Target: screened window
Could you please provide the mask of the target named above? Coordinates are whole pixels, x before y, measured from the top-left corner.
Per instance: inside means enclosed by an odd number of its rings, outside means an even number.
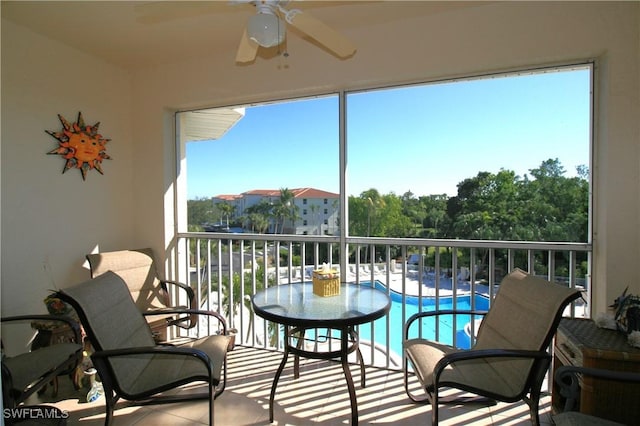
[[[581,66],[491,76],[484,78],[396,87],[347,94],[347,132],[349,199],[349,230],[351,235],[367,236],[587,242],[588,236],[589,183],[591,111],[591,66]]]
[[[184,152],[186,175],[183,198],[188,205],[188,226],[194,229],[229,218],[235,226],[254,232],[340,235],[340,224],[348,220],[350,236],[407,237],[588,242],[591,135],[592,81],[591,63],[572,66],[349,92],[311,98],[183,112],[177,114],[180,152]],[[340,145],[345,145],[346,193],[340,195]],[[346,135],[340,140],[340,97],[345,97]],[[222,198],[234,200],[229,211],[220,211]],[[347,218],[339,218],[340,202],[347,203]],[[319,214],[320,199],[326,208]]]
[[[187,204],[188,227],[192,230],[202,230],[207,224],[219,222],[224,215],[216,201],[224,197],[233,197],[236,201],[234,214],[235,222],[229,226],[253,232],[299,234],[311,230],[319,233],[319,218],[315,218],[307,230],[300,220],[303,206],[307,206],[309,189],[335,194],[335,198],[339,200],[339,124],[338,95],[317,97],[251,105],[242,105],[177,113],[177,125],[180,143],[179,150],[184,153],[186,176],[182,197]],[[322,158],[323,166],[319,173],[310,173],[310,165],[315,157]],[[339,231],[336,223],[328,228],[329,235],[337,235]],[[304,161],[291,161],[304,155]]]

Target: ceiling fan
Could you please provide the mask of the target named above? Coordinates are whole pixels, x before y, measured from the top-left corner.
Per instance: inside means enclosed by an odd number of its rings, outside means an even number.
[[[310,37],[340,58],[347,58],[353,55],[356,50],[355,45],[345,37],[308,13],[297,9],[286,9],[289,0],[231,0],[231,4],[250,4],[256,7],[256,14],[249,19],[243,33],[236,56],[236,63],[249,63],[254,61],[259,47],[268,48],[278,46],[286,39],[286,26],[290,25]]]

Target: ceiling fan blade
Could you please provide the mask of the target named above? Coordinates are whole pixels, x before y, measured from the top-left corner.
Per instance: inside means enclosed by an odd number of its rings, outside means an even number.
[[[258,44],[249,38],[246,30],[244,30],[237,53],[236,58],[236,63],[248,63],[254,61],[257,54]]]
[[[341,58],[346,58],[351,56],[356,52],[356,48],[354,44],[344,36],[309,14],[304,12],[296,12],[288,22],[301,31],[311,37]]]

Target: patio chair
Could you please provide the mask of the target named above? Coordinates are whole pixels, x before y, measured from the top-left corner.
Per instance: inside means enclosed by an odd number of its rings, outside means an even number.
[[[220,323],[220,334],[193,340],[179,346],[157,345],[153,338],[149,325],[136,305],[125,283],[120,276],[111,271],[85,282],[59,291],[57,296],[71,305],[76,311],[94,350],[91,359],[101,379],[105,393],[106,407],[105,425],[110,425],[115,404],[121,398],[141,405],[199,399],[209,399],[209,424],[213,424],[214,401],[223,391],[226,384],[226,357],[230,339],[227,334],[225,319],[216,312],[189,310],[172,310],[176,313],[207,315]],[[161,393],[192,382],[206,382],[207,391],[198,393],[176,393],[168,395]]]
[[[14,408],[29,398],[33,393],[44,389],[50,382],[54,382],[54,397],[57,390],[57,378],[60,374],[73,376],[76,368],[82,359],[82,351],[80,325],[69,317],[57,315],[22,315],[18,316],[5,317],[1,319],[3,329],[9,324],[17,330],[10,334],[19,335],[23,334],[16,328],[21,323],[26,330],[26,323],[34,321],[45,321],[68,326],[74,335],[74,342],[66,342],[49,345],[35,349],[31,344],[33,350],[23,351],[24,344],[33,337],[33,333],[24,334],[24,339],[15,338],[19,343],[5,345],[5,340],[2,341],[3,356],[2,361],[2,391],[4,408]],[[10,350],[19,346],[21,349]],[[8,333],[2,335],[7,337]]]
[[[554,424],[558,426],[623,426],[625,423],[619,423],[614,421],[575,411],[579,401],[581,392],[580,383],[583,377],[587,376],[608,381],[612,384],[633,383],[640,385],[640,373],[636,373],[627,371],[618,371],[578,366],[561,366],[554,371],[554,381],[558,384],[560,395],[566,400],[561,412],[552,416]],[[615,416],[615,411],[610,414]]]
[[[124,250],[91,254],[85,255],[91,269],[91,277],[94,278],[108,271],[112,271],[119,275],[127,285],[138,308],[141,312],[160,310],[169,307],[176,308],[197,309],[194,290],[184,283],[159,278],[152,249],[148,248],[134,250]],[[157,339],[166,340],[166,327],[174,325],[186,329],[197,326],[197,315],[178,316],[166,314],[147,318]],[[177,291],[177,300],[184,301],[185,305],[172,305],[169,286]]]
[[[538,408],[542,382],[551,360],[548,349],[566,306],[581,295],[579,291],[532,276],[518,269],[503,278],[489,312],[447,310],[439,311],[419,312],[408,319],[404,328],[404,375],[405,389],[412,402],[430,402],[432,406],[432,425],[438,425],[438,403],[450,402],[439,396],[441,388],[454,388],[488,398],[492,401],[515,402],[523,400],[528,404],[532,423],[539,426]],[[476,341],[470,350],[462,350],[444,344],[414,336],[416,328],[426,331],[428,327],[421,319],[433,316],[471,314],[486,314],[479,328]],[[409,388],[409,364],[413,370],[426,395],[414,395]]]

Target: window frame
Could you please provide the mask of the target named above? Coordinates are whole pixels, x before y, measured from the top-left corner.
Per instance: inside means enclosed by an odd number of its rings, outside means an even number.
[[[594,131],[595,125],[594,107],[596,95],[595,90],[595,82],[598,70],[594,59],[539,66],[530,66],[487,73],[469,73],[463,76],[408,82],[393,82],[386,85],[380,85],[340,90],[281,99],[256,100],[252,103],[212,106],[208,108],[227,108],[250,107],[281,102],[288,102],[330,96],[338,96],[339,144],[339,209],[338,216],[340,220],[339,233],[341,252],[346,253],[347,239],[355,237],[349,233],[349,225],[347,179],[347,142],[346,132],[347,110],[347,97],[352,94],[422,85],[463,82],[471,80],[476,80],[507,77],[575,69],[590,69],[590,115],[589,152],[589,195],[587,243],[591,244],[593,240],[593,153],[595,149]],[[186,142],[180,139],[181,129],[180,114],[204,108],[185,110],[179,110],[175,112],[176,174],[174,206],[175,228],[176,232],[187,232],[187,217]],[[324,198],[323,203],[328,205],[328,200]],[[303,205],[308,201],[303,198]]]

